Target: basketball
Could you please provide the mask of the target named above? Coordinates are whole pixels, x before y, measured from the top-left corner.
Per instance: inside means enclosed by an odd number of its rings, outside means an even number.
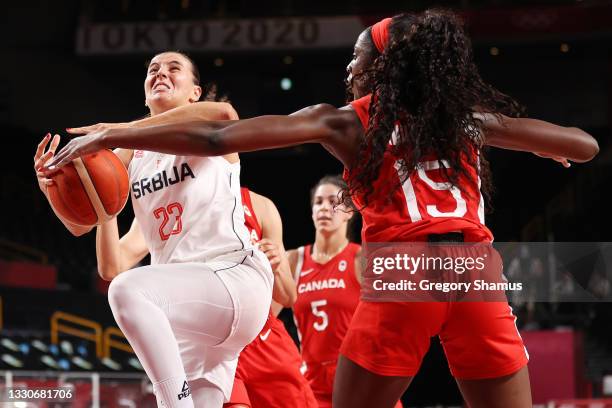
[[[121,211],[126,203],[129,191],[127,171],[121,160],[110,150],[103,150],[75,160],[60,169],[57,174],[51,177],[54,183],[48,187],[49,198],[56,211],[69,222],[79,225],[86,226],[99,225],[111,219]]]

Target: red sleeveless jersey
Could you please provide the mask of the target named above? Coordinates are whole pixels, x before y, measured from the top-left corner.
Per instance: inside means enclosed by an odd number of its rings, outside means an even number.
[[[492,241],[493,237],[492,233],[484,224],[484,203],[480,190],[480,180],[476,169],[463,159],[463,166],[470,175],[459,175],[458,183],[462,186],[463,191],[450,185],[443,176],[439,161],[433,156],[425,157],[419,166],[399,188],[399,178],[398,169],[401,158],[395,156],[389,148],[385,153],[379,175],[373,186],[374,192],[370,199],[369,205],[361,210],[363,219],[362,242],[427,241],[428,234],[440,234],[458,231],[462,231],[466,242]],[[368,125],[371,94],[350,103],[366,130]],[[359,208],[363,207],[362,197],[356,196],[352,199]],[[349,184],[353,174],[346,168],[343,176]],[[393,146],[395,135],[393,133],[389,147]],[[473,151],[476,158],[479,152]]]
[[[360,249],[359,245],[350,242],[345,249],[325,264],[316,263],[311,257],[311,245],[299,248],[300,256],[296,270],[296,277],[298,297],[293,307],[294,314],[302,346],[302,357],[306,364],[331,362],[335,364],[339,354],[340,347],[360,298],[360,285],[355,275],[355,257]]]
[[[245,224],[250,233],[251,243],[254,244],[260,240],[262,236],[262,228],[259,222],[253,209],[249,188],[241,187],[241,195],[245,218]]]
[[[244,348],[239,357],[233,390],[228,405],[237,404],[242,404],[255,407],[273,407],[290,406],[298,408],[316,408],[317,404],[315,397],[307,381],[300,371],[301,359],[298,349],[281,321],[270,312],[267,321],[258,336]],[[241,187],[241,193],[246,225],[253,243],[258,242],[262,236],[262,228],[257,218],[253,208],[249,190]]]

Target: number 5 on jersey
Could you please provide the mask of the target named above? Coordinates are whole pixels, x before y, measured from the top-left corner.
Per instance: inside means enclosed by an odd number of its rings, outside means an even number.
[[[314,329],[318,331],[324,331],[327,327],[329,322],[327,313],[318,307],[326,306],[327,302],[326,300],[311,301],[311,309],[313,314],[319,318],[321,318],[321,321],[315,321],[313,324]]]
[[[156,219],[162,219],[162,222],[159,228],[160,237],[162,241],[168,240],[170,236],[179,234],[182,230],[182,223],[181,218],[183,211],[181,204],[177,202],[175,202],[166,206],[155,209],[153,213]],[[167,227],[171,216],[173,216],[172,221],[173,225],[169,232]]]

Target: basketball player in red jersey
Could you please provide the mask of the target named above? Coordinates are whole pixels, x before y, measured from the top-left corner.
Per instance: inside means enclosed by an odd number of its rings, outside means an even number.
[[[224,407],[229,408],[251,407],[256,408],[281,408],[289,406],[299,408],[317,408],[317,403],[309,384],[300,371],[301,358],[295,344],[282,323],[276,316],[282,307],[292,307],[296,298],[295,283],[292,277],[282,243],[282,222],[275,204],[268,198],[250,191],[246,187],[241,189],[246,225],[249,230],[253,244],[258,244],[260,249],[267,255],[275,274],[275,288],[272,299],[278,300],[277,291],[284,291],[283,301],[274,302],[266,323],[259,335],[241,352],[231,397]]]
[[[326,176],[317,183],[311,192],[312,217],[316,232],[314,243],[289,251],[288,256],[298,288],[298,297],[293,307],[293,312],[300,337],[302,357],[305,365],[305,376],[309,381],[320,408],[332,407],[332,394],[334,377],[341,344],[359,301],[360,293],[361,264],[359,258],[361,251],[360,245],[350,242],[347,236],[348,225],[353,213],[344,205],[339,203],[339,194],[347,185],[340,176]]]
[[[596,140],[580,129],[519,117],[516,102],[481,80],[473,61],[470,42],[456,16],[444,11],[429,10],[417,15],[401,15],[382,21],[362,32],[355,45],[355,55],[348,67],[348,81],[356,100],[341,109],[323,104],[310,107],[290,116],[267,116],[233,122],[180,123],[141,129],[110,129],[74,139],[50,163],[49,172],[77,157],[107,147],[128,147],[205,156],[290,146],[305,143],[320,143],[344,165],[349,187],[344,196],[353,199],[363,216],[362,242],[442,241],[455,240],[490,242],[493,234],[483,225],[481,191],[486,198],[489,190],[488,165],[481,150],[486,145],[534,153],[560,161],[587,162],[600,151]],[[452,313],[446,313],[447,304],[389,303],[360,302],[342,347],[335,379],[333,399],[336,407],[392,407],[417,373],[431,336],[439,334],[442,338],[451,369],[469,407],[531,407],[531,400],[526,355],[507,304],[453,306]]]

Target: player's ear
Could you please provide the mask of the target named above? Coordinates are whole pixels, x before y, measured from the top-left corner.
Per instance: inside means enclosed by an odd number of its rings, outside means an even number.
[[[342,211],[345,213],[347,222],[351,220],[352,219],[354,215],[354,211],[352,210],[346,209],[343,205]]]
[[[195,85],[192,92],[192,95],[189,100],[192,103],[198,102],[202,94],[202,87]]]

